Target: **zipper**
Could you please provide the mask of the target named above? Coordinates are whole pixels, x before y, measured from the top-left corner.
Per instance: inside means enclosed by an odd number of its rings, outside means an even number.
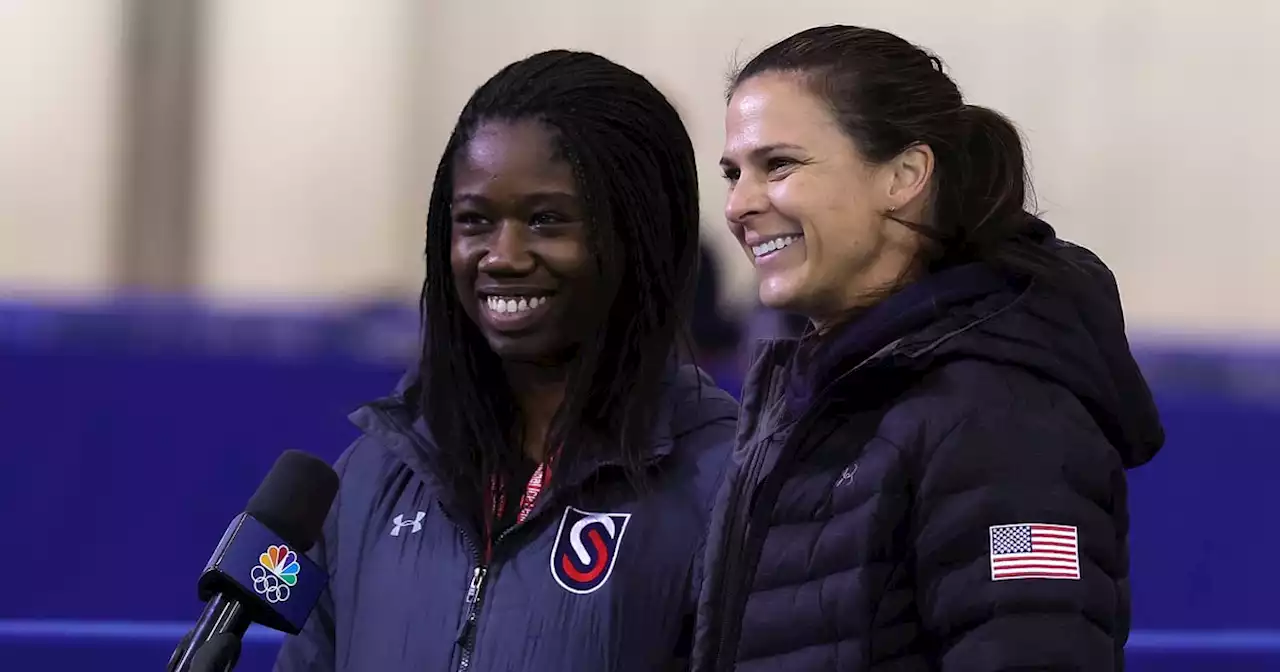
[[[458,672],[468,672],[475,652],[477,629],[477,623],[483,603],[484,590],[490,567],[480,560],[479,552],[472,547],[477,564],[473,571],[464,602],[466,616],[460,629],[456,640],[461,647]],[[505,537],[524,523],[519,523],[498,534],[491,546],[496,547]],[[530,515],[526,522],[534,517]]]
[[[469,670],[474,652],[476,633],[476,626],[481,608],[485,583],[489,569],[472,535],[467,527],[460,525],[449,513],[448,509],[442,505],[441,510],[452,523],[462,531],[462,535],[471,553],[474,565],[464,600],[464,609],[465,617],[460,627],[455,640],[461,649],[457,671],[462,672]],[[426,446],[413,431],[395,418],[385,409],[374,405],[370,405],[378,415],[421,450],[426,450]],[[498,539],[506,536],[506,531]]]
[[[465,618],[459,628],[455,641],[461,647],[457,672],[467,672],[472,664],[475,650],[478,621],[483,604],[486,581],[491,569],[467,528],[458,524],[449,513],[446,507],[441,506],[442,511],[463,533],[475,564],[468,585],[464,601]],[[549,507],[554,498],[554,492],[547,492],[545,496],[540,496],[525,521],[516,523],[502,532],[492,541],[491,548],[495,548],[511,533],[529,524],[540,512]],[[406,427],[383,408],[374,405],[370,405],[379,416],[419,448],[425,450],[425,446],[411,427]],[[622,465],[608,462],[597,467]]]
[[[820,396],[800,417],[790,424],[779,448],[778,458],[767,473],[760,477],[769,450],[762,450],[752,459],[750,479],[744,483],[748,486],[758,478],[754,488],[745,488],[739,495],[738,507],[745,507],[745,515],[735,519],[735,525],[741,525],[736,545],[739,550],[730,556],[738,561],[729,565],[734,571],[725,571],[720,598],[722,611],[714,647],[716,654],[714,669],[732,670],[736,666],[741,637],[742,619],[750,593],[751,582],[768,534],[769,523],[780,492],[790,476],[791,469],[806,458],[811,450],[827,441],[835,426],[830,426],[824,433],[822,420],[829,408],[827,400]],[[765,444],[777,440],[778,428],[765,438]],[[870,359],[854,369],[859,371]]]
[[[715,662],[712,670],[732,670],[736,666],[741,626],[741,615],[748,597],[749,585],[745,578],[757,561],[764,535],[760,534],[756,519],[762,510],[766,515],[772,511],[772,503],[762,496],[770,480],[768,476],[755,483],[765,460],[766,447],[748,463],[747,478],[737,496],[735,519],[729,535],[730,543],[739,549],[729,562],[723,579],[719,598],[722,608],[718,631],[712,649]]]
[[[469,669],[475,645],[475,625],[478,618],[485,579],[487,575],[487,568],[482,565],[476,567],[473,571],[466,595],[465,602],[466,615],[459,634],[458,640],[462,647],[458,667],[458,672],[465,672]]]
[[[785,426],[772,429],[758,445],[762,448],[752,455],[735,507],[742,513],[736,516],[733,525],[738,529],[730,531],[730,543],[739,550],[733,554],[721,583],[720,599],[722,610],[718,631],[715,635],[713,650],[714,659],[713,670],[733,670],[736,666],[741,636],[742,618],[750,592],[749,576],[753,576],[768,533],[768,525],[782,487],[788,479],[791,466],[798,460],[796,441],[803,442],[821,414],[819,402],[815,402],[803,415]],[[770,452],[776,449],[778,453],[773,465],[763,474]],[[785,430],[785,436],[777,436]]]
[[[491,558],[484,558],[474,544],[470,543],[476,563],[464,601],[465,618],[459,630],[456,640],[461,650],[457,672],[467,672],[471,665],[475,651],[477,631],[477,624],[484,601],[484,590],[490,569]],[[555,491],[548,490],[545,495],[539,497],[527,518],[523,521],[517,522],[497,535],[489,545],[490,553],[495,549],[511,534],[527,526],[536,518],[540,512],[552,506],[555,499]]]

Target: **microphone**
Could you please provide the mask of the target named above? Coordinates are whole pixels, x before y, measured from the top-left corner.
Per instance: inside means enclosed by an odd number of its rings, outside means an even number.
[[[197,582],[199,598],[207,604],[192,631],[181,641],[168,662],[167,672],[229,672],[238,660],[241,639],[251,622],[290,634],[298,634],[329,581],[329,576],[304,555],[318,538],[339,486],[338,476],[326,462],[300,451],[288,450],[280,456],[249,501],[244,512],[234,517]]]

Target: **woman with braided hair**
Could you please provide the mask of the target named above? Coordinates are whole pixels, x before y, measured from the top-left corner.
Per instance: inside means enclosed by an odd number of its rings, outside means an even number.
[[[331,575],[330,588],[301,634],[286,641],[275,669],[395,672],[399,670],[655,670],[685,664],[698,588],[703,531],[734,433],[737,403],[678,355],[697,268],[699,208],[694,150],[677,111],[645,78],[596,54],[553,50],[510,64],[481,86],[467,103],[439,163],[428,210],[421,357],[393,394],[352,414],[363,435],[337,461],[342,487],[313,556]]]

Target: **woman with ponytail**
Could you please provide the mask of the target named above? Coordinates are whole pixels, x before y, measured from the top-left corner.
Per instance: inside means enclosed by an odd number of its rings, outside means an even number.
[[[812,326],[801,339],[762,343],[745,383],[735,454],[712,514],[693,665],[695,670],[1090,670],[1121,669],[1129,624],[1126,470],[1149,461],[1163,444],[1163,431],[1149,390],[1129,350],[1115,278],[1094,254],[1064,241],[1030,211],[1023,145],[1010,121],[990,109],[966,104],[938,58],[890,33],[847,25],[805,30],[766,49],[734,76],[729,92],[722,168],[729,187],[727,223],[755,267],[763,304],[807,317]]]

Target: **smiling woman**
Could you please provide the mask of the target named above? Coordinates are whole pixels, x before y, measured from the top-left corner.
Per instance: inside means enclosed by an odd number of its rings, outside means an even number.
[[[428,214],[421,360],[392,397],[372,403],[352,416],[366,433],[338,462],[342,490],[313,558],[331,573],[330,591],[301,635],[284,643],[277,670],[662,670],[687,664],[709,505],[724,469],[736,422],[737,403],[694,366],[681,364],[678,343],[692,298],[698,251],[698,192],[692,144],[675,109],[644,77],[595,54],[553,50],[507,66],[477,90],[464,109],[438,166]]]
[[[1145,464],[1163,446],[1163,431],[1150,391],[1129,350],[1115,279],[1095,254],[1065,241],[1027,209],[1026,161],[1015,126],[994,110],[966,104],[938,58],[893,34],[859,26],[822,26],[782,39],[751,60],[734,78],[727,104],[722,169],[730,187],[726,213],[730,229],[754,264],[762,303],[808,319],[816,327],[801,340],[777,339],[760,347],[744,385],[741,440],[713,515],[693,670],[900,670],[1121,669],[1129,625],[1126,469]]]
[[[863,160],[850,138],[831,118],[828,105],[806,91],[804,80],[788,74],[770,72],[741,82],[731,99],[726,118],[727,137],[721,167],[731,188],[725,210],[731,232],[738,238],[756,268],[761,301],[768,306],[806,314],[823,323],[875,297],[875,290],[897,286],[913,273],[920,240],[914,231],[883,215],[922,192],[933,168],[933,157],[928,145],[916,145],[885,165],[872,165]]]
[[[481,127],[455,158],[451,262],[461,306],[485,336],[494,352],[511,365],[517,362],[555,366],[570,360],[600,299],[592,294],[598,289],[599,271],[588,246],[586,209],[570,165],[556,154],[554,130],[539,121],[491,122]]]

